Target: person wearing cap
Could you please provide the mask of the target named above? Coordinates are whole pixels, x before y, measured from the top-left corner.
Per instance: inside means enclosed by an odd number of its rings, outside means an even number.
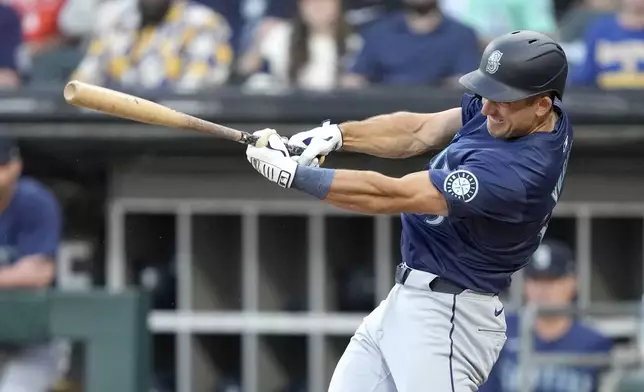
[[[11,139],[0,139],[0,290],[31,289],[36,290],[51,287],[55,280],[55,261],[61,235],[62,218],[61,209],[57,200],[47,187],[35,179],[22,175],[22,161],[18,147]],[[0,344],[0,392],[28,391],[33,392],[47,392],[56,380],[59,355],[59,345],[55,342],[38,342],[28,345]]]
[[[528,265],[524,270],[525,282],[524,291],[526,302],[548,307],[563,307],[572,305],[576,292],[576,277],[574,256],[572,250],[563,242],[551,240],[543,242],[532,256]],[[610,352],[613,342],[598,331],[578,320],[571,313],[539,314],[533,327],[533,340],[535,352],[551,354],[604,354]],[[531,390],[535,392],[596,392],[599,388],[601,368],[582,366],[538,365],[531,376],[534,383]],[[519,392],[523,390],[519,374],[519,352],[521,345],[521,328],[519,315],[513,314],[506,317],[508,339],[496,364],[487,382],[481,387],[480,392]]]
[[[400,247],[401,261],[396,270],[394,284],[387,297],[362,321],[338,362],[329,385],[329,392],[403,392],[430,391],[473,392],[485,382],[506,340],[506,323],[503,303],[498,294],[509,288],[512,274],[524,268],[545,235],[551,216],[563,191],[574,136],[573,127],[563,103],[568,64],[562,47],[550,37],[534,31],[514,31],[495,38],[486,48],[478,68],[458,79],[468,91],[461,96],[460,106],[433,113],[398,112],[337,124],[325,121],[321,127],[293,135],[287,143],[305,150],[294,155],[274,128],[255,132],[258,141],[246,148],[246,158],[254,170],[277,186],[294,189],[338,208],[368,215],[400,215],[402,224]],[[320,167],[321,158],[335,151],[345,151],[394,159],[433,154],[423,166],[401,177],[394,177],[373,171]]]

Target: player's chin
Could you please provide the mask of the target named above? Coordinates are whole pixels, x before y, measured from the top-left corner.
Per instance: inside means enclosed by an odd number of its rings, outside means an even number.
[[[508,124],[502,122],[500,123],[488,123],[488,131],[490,135],[496,138],[505,138],[509,137],[510,132],[510,128]]]

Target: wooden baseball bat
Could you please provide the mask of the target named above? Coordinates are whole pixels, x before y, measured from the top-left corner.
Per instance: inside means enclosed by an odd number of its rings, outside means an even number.
[[[79,107],[91,109],[118,117],[144,123],[205,133],[217,137],[248,145],[257,145],[259,138],[249,133],[204,120],[172,109],[163,105],[135,96],[103,87],[74,80],[67,83],[64,89],[64,97],[67,103]],[[290,155],[301,155],[304,150],[302,147],[286,144]],[[266,141],[262,140],[259,145],[265,145]]]

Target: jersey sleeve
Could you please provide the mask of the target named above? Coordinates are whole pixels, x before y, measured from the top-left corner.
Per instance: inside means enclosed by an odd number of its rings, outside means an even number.
[[[22,211],[25,220],[22,223],[17,245],[20,257],[39,255],[47,256],[52,258],[56,257],[61,234],[62,219],[60,207],[54,196],[45,191],[41,191],[29,201],[31,202],[24,204],[29,207],[29,211]]]
[[[510,223],[518,223],[523,219],[527,200],[525,186],[515,171],[497,160],[480,157],[469,159],[462,165],[453,170],[441,169],[430,170],[430,178],[433,184],[443,195],[447,202],[449,217],[458,218],[477,216],[493,219]]]
[[[482,101],[480,97],[479,97],[467,93],[463,95],[461,102],[462,114],[462,124],[464,125],[470,121],[482,108]]]

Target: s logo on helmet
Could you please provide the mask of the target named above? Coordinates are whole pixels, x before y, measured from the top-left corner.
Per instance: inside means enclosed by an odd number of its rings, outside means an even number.
[[[498,50],[495,50],[489,57],[487,62],[486,71],[491,74],[493,74],[497,72],[500,66],[500,61],[503,54],[503,53]]]

